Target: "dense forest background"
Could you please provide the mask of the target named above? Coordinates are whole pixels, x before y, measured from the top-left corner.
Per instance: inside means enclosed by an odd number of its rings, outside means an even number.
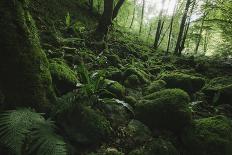
[[[0,0],[0,154],[5,155],[232,155],[232,0],[227,0]]]

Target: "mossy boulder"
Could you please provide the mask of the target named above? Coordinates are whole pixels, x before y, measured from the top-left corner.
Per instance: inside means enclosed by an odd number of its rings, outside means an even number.
[[[186,131],[183,136],[182,140],[184,144],[185,150],[186,148],[186,155],[231,155],[232,153],[232,121],[223,116],[216,116],[214,117],[205,118],[197,120],[196,120],[193,127],[189,128]]]
[[[147,73],[143,71],[136,68],[130,68],[126,69],[123,73],[124,81],[126,81],[126,83],[131,84],[133,84],[133,82],[137,82],[135,83],[134,84],[134,85],[138,85],[145,84],[149,83],[149,77]]]
[[[118,55],[114,54],[110,54],[106,55],[108,61],[107,62],[109,65],[117,67],[121,65],[122,61],[121,63],[121,60]]]
[[[154,140],[150,143],[146,145],[145,146],[138,149],[134,150],[129,153],[129,155],[178,155],[180,154],[172,143],[166,140],[159,138],[158,138]]]
[[[145,88],[144,93],[146,95],[159,91],[165,88],[166,84],[166,82],[162,80],[156,80],[158,81],[153,81],[149,86]]]
[[[149,142],[152,136],[152,133],[148,127],[141,122],[137,120],[131,120],[127,126],[125,132],[126,130],[126,136],[127,134],[126,140],[128,144],[134,144],[131,146],[135,146],[142,145],[147,142]]]
[[[188,105],[189,101],[190,101],[189,96],[187,93],[182,90],[178,89],[167,89],[149,95],[144,97],[144,100],[140,101],[140,103],[136,105],[136,118],[141,121],[145,124],[152,129],[164,129],[169,130],[175,132],[180,132],[185,127],[191,123],[191,111]]]
[[[203,89],[204,94],[206,95],[207,99],[210,103],[218,105],[223,104],[228,104],[232,105],[232,77],[221,77],[213,79],[212,79],[208,84],[207,83]]]
[[[34,108],[39,111],[48,111],[52,105],[55,101],[55,96],[53,92],[52,85],[51,77],[48,66],[48,61],[45,54],[40,45],[40,41],[36,26],[34,21],[28,10],[29,0],[2,0],[0,4],[0,12],[1,16],[0,21],[0,44],[1,48],[0,57],[0,67],[1,65],[0,74],[0,83],[2,91],[5,97],[5,108],[26,107],[30,107]]]
[[[54,87],[56,91],[59,96],[64,94],[74,89],[75,89],[77,81],[77,77],[74,71],[72,71],[69,67],[64,61],[65,60],[59,59],[52,59],[48,62],[50,62],[49,67],[52,77]]]
[[[104,84],[104,88],[110,93],[112,97],[118,98],[122,98],[125,97],[126,92],[125,87],[118,82],[116,81],[105,79]],[[108,95],[104,97],[110,97]],[[104,96],[104,95],[102,96],[103,98]]]
[[[205,84],[205,79],[201,77],[190,75],[184,73],[174,72],[168,72],[161,75],[161,79],[165,81],[167,84],[167,88],[178,88],[182,89],[190,94],[192,94],[200,90]]]
[[[106,78],[112,80],[119,82],[122,82],[123,78],[123,75],[121,70],[115,67],[109,67],[108,69],[107,67],[106,74]]]
[[[64,131],[66,133],[70,140],[76,143],[85,144],[94,144],[96,145],[101,143],[109,139],[112,132],[111,126],[110,123],[101,113],[94,110],[89,107],[88,107],[81,105],[76,104],[74,105],[59,111],[56,116],[56,120],[59,125]]]
[[[96,152],[98,153],[91,153],[87,155],[126,155],[122,152],[121,152],[115,148],[105,148],[107,149],[102,149],[98,151]]]
[[[129,76],[128,76],[126,80],[124,82],[125,86],[126,86],[130,88],[135,88],[142,84],[138,76],[136,75],[131,75]]]
[[[100,100],[96,106],[104,115],[111,123],[112,127],[116,127],[124,125],[128,123],[130,118],[132,115],[131,111],[132,109],[129,104],[128,104],[123,101],[122,101],[115,99],[109,99],[105,98],[105,99]],[[130,107],[127,107],[128,106]],[[128,109],[129,108],[131,109]]]

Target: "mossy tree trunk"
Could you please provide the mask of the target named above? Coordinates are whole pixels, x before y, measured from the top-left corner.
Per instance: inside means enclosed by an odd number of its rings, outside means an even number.
[[[48,62],[45,54],[42,50],[40,46],[39,39],[36,27],[34,21],[31,16],[27,9],[28,4],[30,0],[1,0],[0,5],[0,82],[1,88],[5,98],[4,103],[4,107],[7,109],[18,107],[31,107],[36,109],[40,111],[43,111],[49,107],[50,107],[51,103],[55,98],[52,87],[51,76],[48,67]]]

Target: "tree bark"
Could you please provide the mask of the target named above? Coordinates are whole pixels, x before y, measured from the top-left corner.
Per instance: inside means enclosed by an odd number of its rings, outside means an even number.
[[[112,18],[113,21],[117,16],[121,7],[125,1],[126,0],[119,0],[115,7],[114,8]]]
[[[1,49],[0,56],[0,83],[3,95],[4,95],[4,108],[9,109],[17,107],[31,107],[36,109],[40,111],[44,111],[50,108],[52,100],[54,102],[55,96],[52,88],[52,84],[50,72],[48,68],[48,62],[45,54],[41,49],[38,35],[36,27],[34,21],[31,16],[27,8],[29,2],[20,0],[1,0],[0,7],[0,45]]]
[[[98,35],[100,40],[103,40],[106,35],[108,34],[109,28],[112,22],[113,11],[114,3],[113,5],[114,1],[115,0],[104,0],[104,11],[99,22],[98,26],[96,31]]]
[[[134,0],[134,5],[133,14],[130,26],[129,28],[132,28],[134,22],[136,9],[136,0]]]
[[[182,17],[181,23],[180,25],[179,32],[176,45],[175,50],[175,54],[177,55],[181,55],[181,51],[180,51],[182,39],[183,39],[184,32],[186,24],[186,22],[188,15],[189,9],[191,4],[191,0],[187,0],[183,16]]]
[[[141,34],[143,25],[144,14],[145,6],[145,0],[143,0],[142,12],[141,17],[140,25],[139,34]]]

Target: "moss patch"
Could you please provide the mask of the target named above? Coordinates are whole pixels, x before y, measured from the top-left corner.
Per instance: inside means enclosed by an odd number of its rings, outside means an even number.
[[[15,107],[20,106],[27,106],[35,108],[39,110],[44,110],[51,106],[51,101],[53,102],[55,98],[52,88],[51,77],[48,67],[48,62],[45,53],[41,49],[38,35],[36,27],[34,21],[31,16],[27,9],[28,4],[23,1],[15,0],[5,0],[0,3],[0,12],[1,16],[0,21],[0,29],[4,31],[0,31],[0,43],[1,47],[0,58],[1,69],[0,74],[1,74],[2,90],[5,96],[5,108]]]
[[[61,95],[68,92],[69,91],[73,90],[75,88],[77,81],[77,77],[74,71],[72,71],[66,63],[61,59],[52,59],[48,62],[50,62],[49,67],[50,71],[52,76],[53,84],[58,95]]]
[[[203,78],[186,74],[182,73],[174,72],[169,72],[161,75],[161,79],[165,81],[167,83],[167,87],[170,88],[179,88],[184,90],[190,94],[192,94],[198,91],[204,86],[205,82],[205,80]]]
[[[185,92],[179,89],[167,89],[162,91],[154,93],[144,97],[145,100],[142,100],[136,107],[136,115],[137,119],[141,121],[147,125],[151,128],[171,130],[172,131],[177,132],[181,131],[184,127],[191,123],[191,113],[188,104],[190,100],[188,94]]]
[[[214,116],[216,117],[212,117],[196,120],[194,126],[194,127],[188,129],[185,133],[183,137],[183,141],[186,148],[186,154],[191,155],[223,155],[231,155],[232,153],[232,127],[231,120],[230,120],[223,116]]]
[[[203,88],[203,92],[206,94],[207,98],[207,99],[210,103],[218,105],[221,104],[228,104],[232,105],[232,103],[230,102],[232,99],[232,77],[221,77],[213,79]]]

